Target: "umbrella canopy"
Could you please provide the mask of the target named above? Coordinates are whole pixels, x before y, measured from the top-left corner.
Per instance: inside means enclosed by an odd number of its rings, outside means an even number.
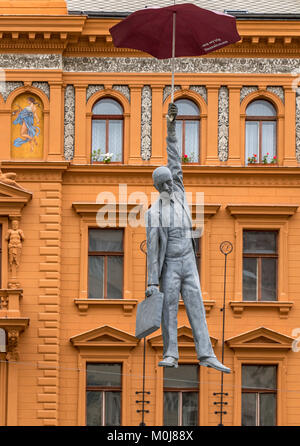
[[[116,47],[130,48],[140,50],[146,52],[159,59],[172,58],[173,27],[175,17],[176,19],[176,30],[174,35],[176,43],[174,57],[183,57],[204,55],[240,40],[236,27],[236,21],[234,17],[229,15],[215,12],[203,9],[193,4],[186,3],[162,8],[148,8],[134,12],[118,24],[113,27],[109,30],[113,38],[113,42]]]

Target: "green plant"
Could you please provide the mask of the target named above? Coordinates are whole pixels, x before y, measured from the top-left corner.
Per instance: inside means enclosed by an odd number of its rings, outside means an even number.
[[[255,154],[253,155],[251,156],[253,157],[248,157],[248,164],[252,164],[257,163],[257,155]]]
[[[98,160],[99,162],[102,155],[101,154],[101,149],[96,149],[92,151],[92,161],[97,162]]]

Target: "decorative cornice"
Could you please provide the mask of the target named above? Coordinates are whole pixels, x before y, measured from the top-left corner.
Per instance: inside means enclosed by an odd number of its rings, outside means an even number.
[[[246,216],[262,216],[283,217],[287,218],[293,215],[297,212],[299,205],[286,204],[278,204],[280,205],[274,204],[227,204],[226,208],[232,216],[238,218]]]
[[[133,348],[141,341],[134,336],[124,331],[119,330],[113,327],[105,325],[101,327],[88,331],[70,338],[70,342],[76,347],[80,349],[83,348],[104,348],[106,347],[111,349],[114,348],[119,347],[127,349]]]
[[[292,344],[294,339],[290,337],[269,329],[264,327],[260,327],[241,334],[228,339],[225,342],[229,347],[235,350],[242,349],[262,350],[263,349],[283,349],[288,350],[292,348]]]
[[[240,318],[243,314],[244,310],[248,308],[252,308],[256,311],[268,309],[278,309],[279,317],[286,319],[288,316],[290,311],[293,306],[294,302],[272,301],[252,301],[254,302],[246,301],[229,301],[229,305],[233,311],[235,317]]]
[[[181,348],[195,348],[194,345],[194,340],[191,328],[186,326],[182,326],[180,327],[179,327],[177,332],[178,342],[178,347]],[[158,334],[160,335],[155,335],[147,339],[149,343],[154,349],[159,350],[159,351],[163,349],[163,341],[162,334]],[[210,338],[213,348],[217,344],[218,340],[218,339],[211,336]]]
[[[87,299],[74,299],[74,303],[77,307],[81,315],[86,315],[90,307],[96,308],[99,307],[99,311],[103,311],[103,307],[109,307],[110,309],[115,308],[122,308],[124,316],[131,316],[135,307],[136,307],[138,303],[138,299]]]

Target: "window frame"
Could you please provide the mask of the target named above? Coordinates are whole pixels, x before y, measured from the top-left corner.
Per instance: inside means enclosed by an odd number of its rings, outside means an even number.
[[[269,100],[265,98],[256,98],[247,104],[246,110],[245,125],[245,153],[246,151],[247,129],[247,122],[258,122],[259,127],[258,148],[258,164],[263,164],[262,149],[262,128],[263,122],[276,122],[276,138],[275,143],[274,152],[273,156],[276,156],[276,161],[277,159],[278,133],[278,114],[276,108],[273,103]],[[262,116],[258,115],[256,116],[252,116],[247,115],[247,108],[252,104],[257,101],[265,101],[272,105],[274,109],[276,114],[273,116]],[[248,165],[248,157],[245,156]],[[273,164],[277,164],[277,162]]]
[[[182,394],[185,393],[197,393],[197,401],[198,405],[197,422],[198,420],[197,426],[199,426],[199,422],[200,402],[200,397],[199,384],[198,385],[198,386],[187,388],[189,387],[164,387],[164,384],[163,387],[163,418],[164,416],[164,393],[167,392],[177,393],[179,394],[178,415],[178,426],[183,426],[182,423],[183,414],[182,399]],[[200,372],[200,368],[198,365],[197,369],[197,378],[198,382],[199,382]],[[184,365],[197,366],[197,364],[192,364],[186,363],[182,365]],[[163,423],[165,423],[165,420],[163,420]]]
[[[107,295],[108,268],[107,266],[108,260],[106,259],[110,256],[115,256],[122,257],[123,261],[123,279],[122,294],[122,298],[119,299],[115,298],[117,300],[124,299],[124,274],[125,270],[124,265],[124,257],[125,259],[124,250],[124,244],[125,232],[123,228],[96,228],[88,227],[88,246],[89,246],[89,235],[90,229],[95,229],[103,231],[107,230],[122,231],[122,243],[123,251],[89,251],[89,247],[88,248],[88,258],[91,256],[104,257],[104,269],[103,273],[104,287],[103,297],[97,299],[111,299]],[[89,296],[89,287],[86,294]],[[89,266],[88,267],[88,276],[89,274]],[[88,264],[89,265],[89,261]]]
[[[103,96],[96,100],[92,106],[91,125],[91,164],[105,164],[105,161],[95,161],[92,159],[93,141],[93,122],[96,121],[104,120],[105,122],[105,153],[109,153],[109,121],[116,120],[122,120],[122,154],[121,161],[110,161],[110,164],[124,164],[124,126],[125,128],[124,121],[124,108],[123,104],[114,97],[107,96]],[[105,114],[101,115],[93,113],[93,108],[100,102],[105,99],[110,99],[114,101],[120,105],[123,110],[123,115],[115,115]]]
[[[256,395],[256,425],[254,426],[260,426],[260,394],[275,394],[276,396],[276,413],[275,426],[277,426],[278,413],[278,368],[277,364],[265,364],[261,363],[255,364],[242,363],[241,365],[241,369],[245,366],[255,365],[256,366],[275,366],[276,368],[276,389],[270,389],[254,388],[248,389],[243,387],[243,383],[242,382],[241,393],[241,399],[243,394],[244,393],[255,393]],[[242,410],[242,405],[241,408],[241,419],[243,415]]]
[[[279,261],[278,263],[279,256],[278,252],[279,236],[279,231],[277,230],[266,229],[266,230],[249,229],[243,228],[243,236],[245,232],[272,232],[276,233],[276,254],[268,254],[244,253],[244,247],[243,250],[243,262],[245,258],[255,258],[258,260],[257,277],[257,285],[256,300],[248,300],[244,299],[244,288],[242,292],[243,297],[243,301],[248,302],[278,302],[278,267]],[[265,300],[261,298],[261,285],[262,279],[261,274],[262,274],[261,270],[262,258],[276,258],[276,299],[272,300]],[[244,274],[244,268],[242,272]]]
[[[99,362],[86,362],[85,366],[86,368],[86,377],[87,375],[87,368],[88,364],[119,364],[121,368],[121,376],[120,380],[121,382],[120,386],[98,386],[94,385],[89,387],[86,383],[85,395],[86,393],[86,396],[88,391],[93,391],[102,392],[103,394],[103,404],[101,418],[102,423],[101,426],[107,426],[105,418],[105,393],[108,392],[120,392],[121,396],[120,401],[120,426],[122,426],[122,363],[116,362],[105,363]],[[87,415],[87,397],[85,398],[86,404],[86,409],[85,411]],[[87,419],[86,421],[86,426],[87,424]]]
[[[198,121],[198,161],[191,162],[185,163],[191,165],[196,165],[200,164],[201,139],[201,113],[199,105],[194,101],[191,99],[187,97],[180,97],[176,99],[175,98],[174,102],[176,106],[176,102],[182,100],[186,100],[191,102],[197,107],[199,111],[199,115],[198,116],[192,115],[177,115],[176,120],[181,121],[182,121],[182,153],[181,157],[184,157],[186,153],[185,152],[185,135],[186,121]]]

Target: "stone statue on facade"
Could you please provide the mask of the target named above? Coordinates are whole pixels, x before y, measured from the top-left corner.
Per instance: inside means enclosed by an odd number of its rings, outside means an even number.
[[[14,265],[17,270],[18,266],[19,268],[22,249],[22,243],[25,239],[23,231],[19,228],[19,224],[18,220],[12,220],[12,228],[7,231],[6,241],[8,241],[8,248],[9,260],[10,270],[13,271]]]
[[[213,368],[222,372],[230,373],[230,369],[226,367],[218,361],[214,353],[208,331],[196,260],[191,217],[185,193],[181,160],[177,147],[176,124],[177,108],[175,104],[171,103],[168,110],[167,123],[167,143],[168,165],[159,167],[153,171],[153,182],[160,195],[158,199],[146,213],[148,286],[146,292],[146,296],[150,296],[159,288],[164,295],[161,326],[163,339],[163,360],[157,365],[165,367],[178,367],[177,315],[180,292],[183,299],[194,337],[195,346],[200,365]]]

